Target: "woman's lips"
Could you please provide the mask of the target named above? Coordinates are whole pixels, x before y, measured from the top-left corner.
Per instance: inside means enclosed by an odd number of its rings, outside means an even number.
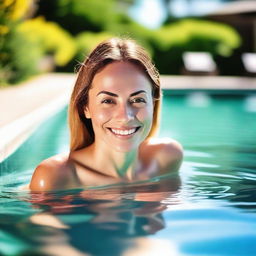
[[[113,134],[119,137],[130,137],[138,131],[140,127],[135,127],[131,128],[121,128],[123,129],[117,128],[108,128]]]

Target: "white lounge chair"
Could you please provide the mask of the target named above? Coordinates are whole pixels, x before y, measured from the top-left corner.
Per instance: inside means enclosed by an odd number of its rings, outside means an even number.
[[[204,52],[184,52],[182,56],[184,64],[185,70],[184,72],[189,74],[190,73],[194,73],[217,74],[217,67],[215,62],[212,57],[210,53]]]
[[[243,53],[242,56],[242,60],[245,70],[249,73],[251,73],[256,74],[256,53]]]

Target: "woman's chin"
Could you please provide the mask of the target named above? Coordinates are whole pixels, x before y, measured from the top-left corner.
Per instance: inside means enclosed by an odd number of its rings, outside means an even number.
[[[114,150],[115,148],[115,151],[122,153],[127,153],[132,151],[137,150],[139,145],[135,144],[137,145],[132,144],[134,145],[115,145]]]

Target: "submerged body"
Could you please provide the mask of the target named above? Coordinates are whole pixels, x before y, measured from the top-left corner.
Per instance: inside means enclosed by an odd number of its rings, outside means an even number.
[[[157,125],[160,89],[157,82],[150,78],[149,73],[154,67],[149,65],[147,69],[141,64],[133,62],[128,58],[123,60],[125,54],[121,51],[126,51],[129,45],[122,42],[118,47],[122,54],[122,60],[114,60],[109,58],[100,61],[106,65],[100,67],[93,73],[91,82],[86,87],[86,80],[90,75],[80,78],[80,83],[73,92],[72,97],[76,103],[73,114],[79,113],[79,120],[74,122],[73,129],[76,145],[68,154],[55,156],[43,161],[36,169],[30,184],[30,190],[39,191],[73,188],[88,186],[99,186],[114,183],[144,180],[173,171],[178,170],[182,159],[182,146],[177,142],[170,139],[157,139],[150,135]],[[90,137],[91,143],[79,143],[80,139],[85,134]],[[101,46],[94,54],[98,58]],[[116,44],[112,53],[116,57]],[[80,124],[83,130],[76,129]],[[88,64],[85,69],[91,70]],[[132,51],[136,45],[131,46]]]

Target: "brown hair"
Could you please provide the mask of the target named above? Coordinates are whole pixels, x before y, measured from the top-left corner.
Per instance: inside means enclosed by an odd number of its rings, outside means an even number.
[[[84,108],[88,102],[88,93],[91,87],[92,81],[97,72],[98,72],[108,64],[114,61],[124,61],[131,62],[141,67],[152,83],[152,95],[154,100],[153,123],[148,137],[152,137],[156,132],[159,124],[160,108],[160,101],[161,95],[159,74],[154,65],[153,65],[149,56],[144,49],[131,39],[113,38],[102,42],[94,49],[81,65],[78,71],[78,75],[71,97],[69,108],[70,148],[71,152],[72,151],[88,146],[94,142],[94,135],[91,120],[86,118],[84,114]]]

